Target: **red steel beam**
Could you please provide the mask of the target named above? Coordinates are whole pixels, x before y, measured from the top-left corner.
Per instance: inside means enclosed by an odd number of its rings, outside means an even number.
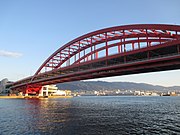
[[[53,53],[40,67],[35,74],[35,75],[16,82],[15,81],[14,85],[19,86],[23,84],[30,84],[42,80],[33,80],[38,78],[38,76],[43,76],[44,68],[48,67],[52,68],[52,71],[47,71],[46,74],[60,70],[67,70],[73,67],[82,66],[85,64],[89,64],[95,62],[111,59],[116,57],[117,55],[110,56],[108,52],[109,48],[117,46],[119,55],[123,56],[125,61],[127,56],[131,54],[136,53],[139,51],[146,51],[148,58],[150,58],[149,54],[149,50],[153,49],[157,49],[161,46],[167,46],[167,47],[178,43],[177,48],[178,55],[180,52],[180,26],[178,25],[151,24],[138,24],[136,25],[129,25],[113,27],[100,30],[89,33],[75,39],[66,44]],[[98,53],[104,49],[106,50],[106,57],[102,58],[98,58]],[[70,60],[73,56],[77,65],[73,65],[69,66],[70,62]],[[100,44],[105,42],[105,46],[97,49],[96,45]],[[132,51],[127,51],[127,46],[125,45],[130,43],[131,45]],[[147,42],[147,48],[141,48],[141,43]],[[67,61],[69,64],[65,67],[61,68],[61,65]],[[159,41],[160,45],[152,46],[152,43],[154,43]],[[119,40],[119,43],[108,43],[115,40]],[[81,64],[80,61],[87,58],[88,60]],[[89,49],[90,51],[85,55],[85,49]],[[83,56],[80,57],[80,52],[84,52]],[[138,44],[138,49],[135,49],[135,44]],[[75,57],[79,54],[78,59]],[[163,42],[167,41],[167,43]],[[91,58],[89,59],[89,55]],[[94,53],[94,60],[93,58]],[[135,39],[132,38],[137,38]]]

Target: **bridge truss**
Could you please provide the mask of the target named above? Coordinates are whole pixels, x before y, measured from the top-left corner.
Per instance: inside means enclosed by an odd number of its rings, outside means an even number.
[[[44,62],[33,76],[20,80],[14,83],[12,89],[16,90],[25,89],[30,92],[31,91],[38,91],[43,85],[60,83],[72,81],[89,79],[112,76],[132,74],[149,72],[162,71],[176,69],[180,69],[180,26],[176,25],[150,24],[142,24],[138,25],[130,25],[113,27],[95,31],[79,37],[62,46],[56,51]]]

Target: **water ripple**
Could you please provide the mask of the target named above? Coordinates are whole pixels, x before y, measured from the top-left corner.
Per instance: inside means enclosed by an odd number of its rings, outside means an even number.
[[[76,97],[78,98],[66,99],[45,99],[41,100],[31,99],[21,99],[17,100],[11,99],[0,99],[0,135],[27,135],[31,134],[40,135],[47,135],[51,134],[56,135],[107,135],[132,134],[136,135],[143,134],[151,135],[158,134],[167,135],[171,134],[173,135],[180,134],[180,97]]]

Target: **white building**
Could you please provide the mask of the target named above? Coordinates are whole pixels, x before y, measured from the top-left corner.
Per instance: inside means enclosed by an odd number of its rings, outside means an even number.
[[[56,93],[52,93],[53,96],[66,96],[67,95],[66,91],[62,90],[57,90],[57,92]]]
[[[39,96],[64,96],[71,95],[71,91],[67,90],[58,90],[58,86],[57,88],[56,85],[47,85],[43,86],[40,92]]]
[[[45,85],[45,87],[44,85],[40,91],[39,95],[42,96],[47,96],[51,94],[52,93],[56,93],[58,89],[56,86],[57,85]]]

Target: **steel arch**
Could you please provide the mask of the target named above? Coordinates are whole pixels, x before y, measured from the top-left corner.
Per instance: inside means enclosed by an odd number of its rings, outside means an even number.
[[[129,25],[113,27],[100,30],[89,33],[77,38],[73,40],[61,47],[50,56],[41,66],[34,75],[23,79],[18,81],[13,84],[12,89],[16,90],[17,89],[25,89],[28,91],[38,91],[43,85],[60,83],[79,80],[89,79],[119,75],[160,71],[171,70],[180,68],[180,25],[150,24],[137,24],[135,25]]]
[[[38,74],[68,66],[91,60],[96,59],[98,58],[98,54],[102,51],[105,53],[103,57],[108,57],[110,54],[109,50],[114,47],[117,47],[118,52],[116,53],[122,53],[133,50],[138,49],[139,49],[145,46],[146,47],[156,44],[161,44],[172,40],[176,40],[180,38],[180,26],[175,25],[155,24],[137,24],[135,25],[131,25],[119,26],[103,29],[86,34],[77,38],[73,40],[61,47],[50,56],[40,67],[37,71],[34,76],[38,75]],[[101,44],[103,44],[104,43],[105,44],[101,47],[96,47]]]

